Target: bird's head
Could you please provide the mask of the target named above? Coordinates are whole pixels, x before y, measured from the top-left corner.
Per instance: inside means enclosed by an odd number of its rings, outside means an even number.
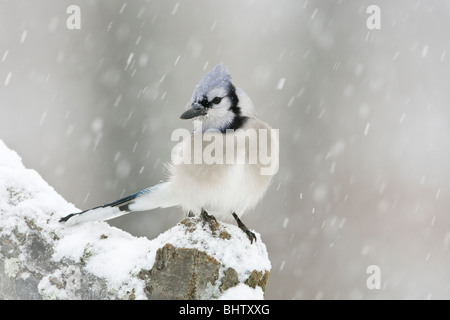
[[[219,64],[202,79],[196,87],[192,95],[190,108],[183,113],[180,117],[182,119],[193,119],[201,122],[202,130],[215,129],[223,132],[227,129],[237,129],[243,125],[248,117],[255,117],[255,112],[252,103],[246,94],[240,89],[235,87],[231,82],[231,76],[226,67],[221,64]]]

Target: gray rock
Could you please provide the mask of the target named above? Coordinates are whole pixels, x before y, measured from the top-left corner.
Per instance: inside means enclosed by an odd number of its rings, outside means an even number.
[[[0,140],[0,299],[213,299],[218,298],[227,290],[243,283],[252,289],[259,285],[264,291],[270,270],[266,249],[260,238],[256,244],[250,244],[246,236],[236,226],[218,222],[205,223],[199,218],[187,218],[152,241],[144,238],[136,238],[105,223],[94,223],[87,226],[67,228],[57,222],[60,216],[76,209],[59,196],[35,171],[24,168],[18,156],[6,147]],[[128,269],[122,268],[123,275],[107,274],[111,256],[119,262],[125,260],[120,255],[127,251],[134,252],[132,258],[140,262],[136,265],[131,263]],[[61,245],[70,245],[61,254]],[[124,246],[114,252],[119,243]],[[262,264],[254,264],[256,260],[261,260]],[[106,251],[110,256],[102,256]]]

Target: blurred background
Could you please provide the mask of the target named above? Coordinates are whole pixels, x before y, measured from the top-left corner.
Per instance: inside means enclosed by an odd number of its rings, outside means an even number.
[[[266,299],[450,299],[450,200],[450,144],[450,42],[448,38],[450,3],[445,1],[331,1],[327,0],[243,1],[124,1],[1,0],[0,5],[0,139],[20,154],[25,165],[36,170],[66,199],[81,209],[99,205],[138,191],[165,178],[164,163],[170,160],[172,130],[179,128],[190,128],[192,124],[179,119],[198,81],[220,61],[229,67],[235,84],[250,96],[261,118],[280,130],[280,169],[262,203],[242,220],[260,234],[268,249],[272,270],[266,293]],[[184,218],[180,209],[170,208],[129,215],[112,220],[111,224],[138,236],[155,237]],[[66,25],[68,5],[77,4],[81,11],[81,30],[69,30]],[[369,30],[366,25],[368,5],[381,7],[381,30]],[[369,265],[380,266],[382,288],[370,290],[366,285]]]

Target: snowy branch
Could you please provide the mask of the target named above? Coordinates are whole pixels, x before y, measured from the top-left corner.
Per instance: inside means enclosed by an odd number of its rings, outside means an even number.
[[[217,299],[262,299],[271,267],[265,246],[256,232],[257,242],[251,244],[245,234],[236,226],[223,223],[204,224],[196,218],[187,218],[152,241],[144,237],[137,238],[104,222],[88,223],[67,227],[58,222],[59,218],[69,213],[78,211],[73,205],[67,202],[34,171],[24,167],[19,156],[0,141],[0,299]]]

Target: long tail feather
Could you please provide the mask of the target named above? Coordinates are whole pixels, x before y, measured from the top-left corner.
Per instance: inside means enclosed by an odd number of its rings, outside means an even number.
[[[134,211],[138,211],[147,210],[147,208],[129,208],[135,203],[137,199],[146,200],[148,209],[151,209],[162,206],[157,203],[152,202],[152,197],[147,196],[161,189],[162,184],[151,187],[136,193],[115,201],[93,208],[77,213],[70,214],[60,219],[59,222],[63,222],[67,225],[73,225],[81,222],[92,221],[102,221],[111,219],[128,213]]]

